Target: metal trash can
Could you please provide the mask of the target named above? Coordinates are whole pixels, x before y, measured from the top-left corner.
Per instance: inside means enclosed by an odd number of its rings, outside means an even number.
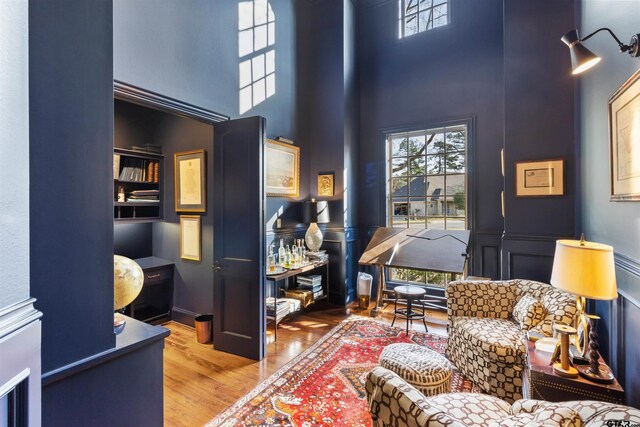
[[[359,308],[364,310],[368,309],[370,302],[372,281],[373,279],[372,275],[365,273],[360,272],[358,276],[358,294]]]
[[[195,318],[195,323],[196,335],[198,343],[204,344],[212,342],[212,329],[213,315],[209,314],[204,315],[200,315]]]

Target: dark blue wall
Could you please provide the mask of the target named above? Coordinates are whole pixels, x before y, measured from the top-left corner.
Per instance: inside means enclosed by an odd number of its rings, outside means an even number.
[[[204,2],[192,0],[176,2],[164,2],[160,8],[155,0],[115,0],[113,9],[114,17],[114,77],[119,80],[203,108],[235,118],[239,118],[239,63],[252,56],[238,57],[238,2]],[[211,177],[212,133],[209,138],[200,131],[196,138],[180,138],[179,132],[184,123],[165,122],[169,134],[165,152],[165,217],[167,222],[153,225],[153,254],[176,262],[175,306],[179,314],[210,313],[213,307],[211,266],[213,262],[212,232],[209,208],[203,218],[203,257],[200,263],[182,261],[179,257],[178,217],[173,208],[172,162],[174,152],[205,148],[209,156],[209,177]],[[261,115],[267,118],[267,136],[271,138],[282,136],[294,140],[297,145],[305,145],[297,133],[296,84],[296,56],[294,6],[292,0],[271,0],[275,17],[276,93],[241,116]],[[301,192],[299,199],[267,198],[265,217],[275,226],[275,218],[282,216],[282,229],[289,230],[299,223],[297,201],[308,196],[308,170],[304,165],[311,154],[303,148],[301,152],[302,164]],[[208,199],[212,201],[211,184],[209,180]],[[116,236],[120,242],[121,233],[117,231]],[[188,317],[179,319],[188,322]]]
[[[574,26],[574,0],[547,0],[536,2],[525,0],[504,1],[504,32],[505,118],[504,122],[505,194],[505,223],[502,252],[502,278],[519,277],[549,282],[556,239],[575,236],[576,195],[573,82],[569,73],[570,62],[566,46],[557,39]],[[515,197],[515,162],[558,158],[564,160],[564,195],[557,197]]]
[[[114,345],[113,322],[113,270],[112,185],[113,96],[112,55],[112,0],[91,1],[67,0],[53,3],[45,0],[31,0],[29,4],[30,81],[30,189],[31,293],[37,300],[36,306],[44,315],[42,325],[42,354],[43,374],[110,348]]]
[[[580,147],[579,166],[582,172],[580,176],[582,229],[589,240],[613,245],[615,252],[617,281],[620,297],[614,302],[598,302],[596,312],[603,317],[600,326],[600,343],[603,353],[614,369],[618,379],[625,389],[629,404],[640,408],[640,380],[637,374],[640,370],[640,342],[637,338],[637,331],[640,326],[640,205],[636,202],[609,202],[610,186],[607,104],[610,97],[640,66],[640,60],[630,58],[625,54],[619,53],[614,41],[608,34],[598,34],[584,43],[587,47],[602,57],[602,61],[590,71],[576,78],[578,93],[576,108],[579,119],[578,128]],[[614,6],[607,0],[582,0],[577,9],[577,26],[583,36],[602,27],[610,27],[623,42],[627,43],[632,34],[639,32],[640,3],[633,1],[616,1]]]
[[[500,193],[502,186],[500,167],[500,152],[503,142],[504,113],[503,108],[503,21],[502,0],[465,1],[451,0],[452,23],[448,26],[399,40],[397,36],[397,1],[360,2],[357,14],[357,43],[360,98],[358,187],[359,224],[364,232],[372,227],[385,225],[385,143],[383,133],[384,129],[423,129],[446,121],[473,118],[475,131],[469,138],[475,157],[469,168],[475,170],[469,182],[470,190],[475,192],[475,224],[477,253],[485,255],[489,260],[483,265],[477,256],[477,274],[498,277],[500,235],[503,228],[500,206]]]

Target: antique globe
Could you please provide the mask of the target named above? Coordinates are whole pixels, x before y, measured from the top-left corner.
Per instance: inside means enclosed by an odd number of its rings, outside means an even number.
[[[122,309],[133,302],[141,291],[144,280],[143,270],[136,262],[129,258],[118,255],[114,255],[114,311]],[[122,314],[116,312],[114,315],[114,331],[119,334],[124,328],[126,320]]]

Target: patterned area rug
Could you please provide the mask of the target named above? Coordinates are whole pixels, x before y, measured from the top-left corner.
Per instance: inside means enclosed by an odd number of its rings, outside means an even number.
[[[341,323],[308,349],[299,355],[207,424],[206,427],[275,426],[313,427],[326,426],[345,426],[360,427],[371,426],[364,386],[366,375],[376,364],[383,348],[389,344],[403,342],[421,344],[444,355],[447,339],[442,336],[411,331],[407,337],[403,328],[393,327],[374,319],[357,316],[352,316]],[[473,384],[454,368],[451,391],[479,391]]]

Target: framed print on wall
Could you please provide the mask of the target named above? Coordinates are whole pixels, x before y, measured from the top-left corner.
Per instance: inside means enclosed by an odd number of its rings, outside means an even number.
[[[319,173],[318,176],[318,196],[322,196],[329,197],[334,196],[334,173]]]
[[[613,95],[608,102],[609,122],[611,193],[610,201],[640,201],[640,71],[635,72]]]
[[[516,197],[532,197],[555,196],[560,196],[564,195],[564,159],[550,159],[552,160],[526,161],[515,162],[515,179]]]
[[[174,178],[175,208],[176,212],[206,212],[206,154],[204,149],[190,151],[177,153],[174,154]]]
[[[266,173],[265,183],[267,196],[294,197],[299,197],[300,148],[289,144],[267,139],[266,142],[265,167]]]
[[[196,215],[180,215],[180,257],[183,259],[197,261],[201,261],[201,223],[200,216]]]

